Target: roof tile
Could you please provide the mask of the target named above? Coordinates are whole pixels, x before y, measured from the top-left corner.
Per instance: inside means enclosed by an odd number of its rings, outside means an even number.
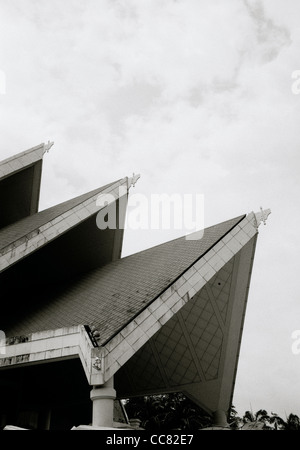
[[[16,241],[26,236],[30,233],[45,225],[50,222],[54,223],[59,222],[62,215],[71,209],[79,205],[89,198],[95,195],[105,189],[114,184],[115,183],[111,183],[82,195],[32,215],[18,221],[10,225],[5,227],[0,230],[0,250],[12,244]]]
[[[205,229],[202,239],[196,240],[188,240],[184,237],[176,239],[118,260],[98,269],[92,270],[66,286],[53,288],[53,292],[43,293],[44,299],[42,304],[36,309],[25,317],[20,318],[6,330],[7,337],[32,333],[39,331],[82,324],[93,325],[100,331],[100,344],[109,340],[150,304],[185,272],[190,267],[206,253],[221,239],[245,217],[244,215]],[[54,212],[47,212],[47,218]]]

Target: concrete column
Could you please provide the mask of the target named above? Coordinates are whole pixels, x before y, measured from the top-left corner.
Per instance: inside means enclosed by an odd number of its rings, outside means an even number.
[[[93,403],[93,410],[92,425],[96,427],[113,427],[114,400],[116,397],[116,392],[113,386],[113,377],[102,386],[94,386],[91,392],[90,396]]]
[[[216,427],[229,428],[229,425],[227,421],[227,417],[225,411],[221,410],[218,410],[213,413],[213,426]]]

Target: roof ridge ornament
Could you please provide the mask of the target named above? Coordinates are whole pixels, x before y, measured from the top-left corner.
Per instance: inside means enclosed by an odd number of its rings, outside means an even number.
[[[133,186],[134,188],[136,183],[140,177],[140,174],[135,175],[135,173],[133,173],[133,176],[129,178],[128,179],[128,189]]]
[[[44,149],[43,154],[47,153],[46,152],[48,153],[50,149],[54,144],[53,140],[51,143],[48,139],[48,143],[46,145],[44,142],[43,146],[44,144]]]
[[[266,226],[266,221],[269,215],[270,213],[271,215],[271,210],[269,209],[265,209],[264,211],[262,207],[260,207],[261,212],[255,213],[255,216],[256,226],[258,230],[258,228],[262,221]]]

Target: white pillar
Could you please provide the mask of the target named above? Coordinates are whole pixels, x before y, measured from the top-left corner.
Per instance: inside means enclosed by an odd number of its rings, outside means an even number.
[[[90,396],[93,403],[93,410],[92,425],[96,427],[113,427],[114,401],[116,397],[116,392],[113,386],[113,377],[102,386],[94,386],[91,392]]]
[[[225,428],[229,428],[229,424],[228,424],[226,415],[225,411],[221,410],[218,410],[213,413],[213,426]]]

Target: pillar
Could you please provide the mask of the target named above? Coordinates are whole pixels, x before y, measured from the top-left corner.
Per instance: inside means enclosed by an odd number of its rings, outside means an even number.
[[[229,428],[229,425],[227,421],[227,417],[225,411],[221,410],[218,410],[213,413],[213,426],[216,427]]]
[[[104,384],[105,385],[99,386],[94,386],[91,392],[90,396],[93,403],[93,407],[92,424],[95,427],[113,427],[114,401],[116,397],[116,392],[113,386],[113,377]]]

